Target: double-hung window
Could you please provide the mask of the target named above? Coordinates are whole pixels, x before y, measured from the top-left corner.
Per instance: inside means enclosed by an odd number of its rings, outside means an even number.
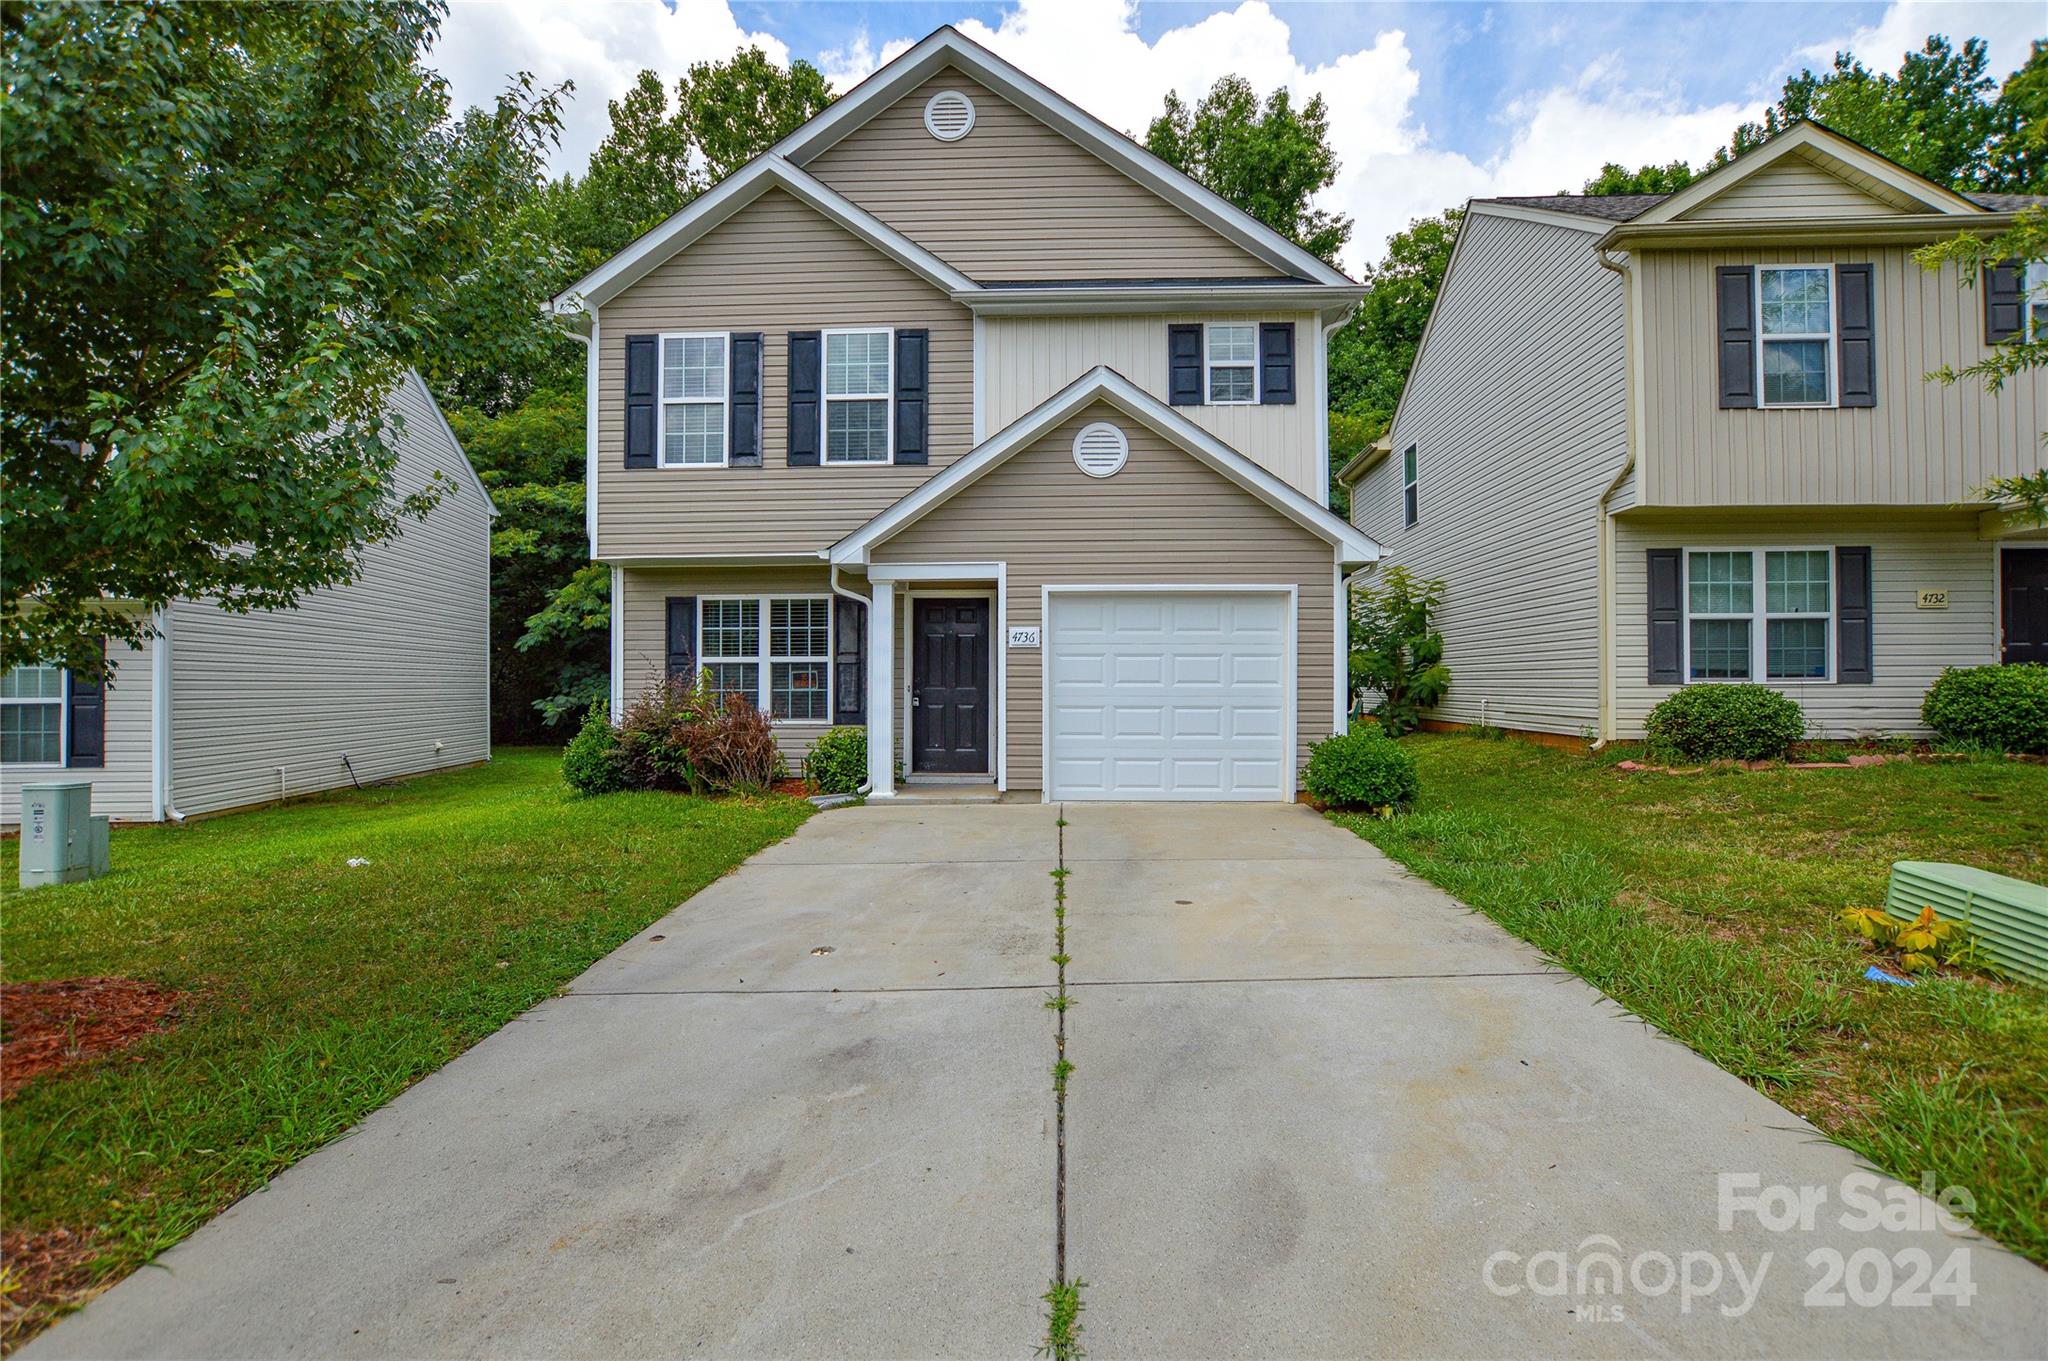
[[[1830,549],[1745,549],[1741,550],[1694,550],[1686,552],[1687,678],[1692,681],[1825,681],[1831,679],[1832,635],[1834,626],[1833,555]]]
[[[721,695],[740,695],[775,719],[797,722],[828,722],[830,718],[831,673],[831,601],[829,597],[740,597],[703,599],[699,603],[700,630],[698,660],[712,689]]]
[[[888,329],[825,331],[824,336],[824,420],[825,438],[824,461],[828,464],[887,464],[892,460],[891,401],[893,378],[893,333]]]
[[[1405,450],[1403,457],[1403,499],[1404,527],[1413,527],[1418,521],[1419,510],[1418,493],[1418,450],[1414,443]]]
[[[727,461],[729,336],[725,333],[668,334],[661,337],[662,465],[673,467],[724,466]]]
[[[1250,323],[1209,323],[1206,329],[1206,370],[1205,387],[1208,403],[1212,405],[1254,404],[1257,399],[1256,378],[1258,326]]]
[[[1835,400],[1835,344],[1832,266],[1824,265],[1762,266],[1757,271],[1762,406],[1769,407],[1828,406]]]
[[[64,763],[64,672],[60,667],[41,665],[20,666],[0,675],[0,765],[56,765]]]
[[[2024,296],[2023,303],[2028,337],[2036,341],[2048,339],[2048,262],[2034,261],[2026,264],[2022,277]]]

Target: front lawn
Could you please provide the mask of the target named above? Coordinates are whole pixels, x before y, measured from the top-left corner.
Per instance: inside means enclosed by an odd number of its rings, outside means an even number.
[[[115,831],[112,874],[97,882],[14,893],[18,844],[8,841],[0,865],[9,893],[0,930],[5,982],[117,975],[181,993],[177,1023],[118,1052],[32,1081],[4,1100],[4,1217],[10,1243],[84,1258],[93,1280],[123,1275],[556,989],[646,925],[751,854],[791,833],[812,810],[789,798],[717,801],[653,793],[576,799],[560,781],[558,752],[513,749],[480,768],[186,825]],[[12,1342],[48,1319],[13,1289],[5,1311]]]
[[[1397,860],[1531,942],[1647,1020],[1802,1115],[1883,1170],[1917,1186],[1924,1171],[1977,1197],[1977,1227],[2036,1261],[2048,1265],[2048,990],[1975,978],[1935,978],[1906,989],[1863,979],[1872,957],[1834,923],[1844,907],[1882,904],[1890,863],[1908,858],[1971,864],[2037,882],[2048,880],[2048,768],[1998,759],[1897,763],[1848,770],[1718,769],[1691,775],[1624,773],[1606,758],[1468,735],[1420,735],[1403,740],[1419,762],[1423,793],[1415,811],[1389,820],[1337,817]]]

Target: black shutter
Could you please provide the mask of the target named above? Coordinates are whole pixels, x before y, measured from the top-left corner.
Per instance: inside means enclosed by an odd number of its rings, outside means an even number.
[[[1647,554],[1648,642],[1648,683],[1654,685],[1676,685],[1683,683],[1681,636],[1683,626],[1681,553],[1680,549],[1649,549]]]
[[[657,431],[658,337],[650,335],[628,336],[626,340],[625,463],[626,468],[652,468],[657,466]]]
[[[730,336],[730,433],[729,466],[756,468],[762,466],[761,437],[762,333],[735,333]]]
[[[866,687],[864,642],[867,629],[868,606],[841,596],[834,596],[834,664],[835,674],[834,723],[844,725],[863,725],[865,721],[865,695]]]
[[[1837,682],[1868,685],[1873,679],[1873,621],[1870,547],[1838,547],[1836,551],[1837,595]]]
[[[66,739],[66,766],[74,768],[103,768],[105,764],[105,685],[99,681],[86,682],[68,670],[65,674],[67,730]],[[99,647],[103,658],[105,645],[103,638]],[[160,638],[156,645],[164,645]]]
[[[666,599],[666,641],[665,676],[669,679],[696,680],[697,597],[679,596]]]
[[[895,332],[895,440],[894,463],[919,466],[928,462],[928,329],[906,329]]]
[[[1867,263],[1837,265],[1836,271],[1839,369],[1838,405],[1845,408],[1877,406],[1873,282],[1873,266]]]
[[[787,460],[788,466],[818,466],[820,461],[821,399],[821,333],[817,331],[793,332],[789,333],[788,391]]]
[[[1260,324],[1259,336],[1260,374],[1260,404],[1295,404],[1295,324],[1290,322]]]
[[[2024,316],[2023,261],[2010,260],[1984,266],[1983,275],[1985,343],[1998,344],[2013,338],[2022,330]]]
[[[1169,402],[1173,405],[1199,405],[1203,403],[1202,344],[1202,330],[1200,324],[1170,324],[1168,328]]]
[[[1756,408],[1756,332],[1753,267],[1742,266],[1716,267],[1717,320],[1719,340],[1719,407],[1725,409]]]

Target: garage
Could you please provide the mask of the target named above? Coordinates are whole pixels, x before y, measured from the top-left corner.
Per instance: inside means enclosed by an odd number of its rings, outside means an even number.
[[[1153,590],[1119,589],[1048,590],[1046,727],[1048,794],[1057,800],[1285,800],[1293,795],[1291,753],[1295,598],[1292,590],[1198,588]]]

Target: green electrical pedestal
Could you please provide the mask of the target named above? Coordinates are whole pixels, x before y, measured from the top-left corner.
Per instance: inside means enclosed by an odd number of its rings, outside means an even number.
[[[109,869],[109,818],[90,814],[91,785],[86,782],[24,784],[21,793],[21,839],[19,873],[20,886],[25,889],[53,884],[79,882],[104,874]]]

